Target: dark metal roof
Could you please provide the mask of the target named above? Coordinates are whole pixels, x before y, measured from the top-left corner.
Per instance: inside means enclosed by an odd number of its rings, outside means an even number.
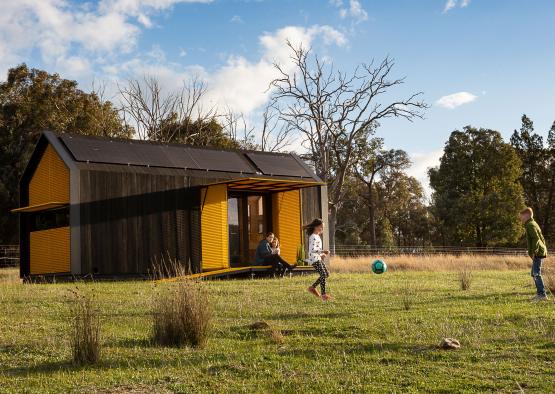
[[[258,153],[252,152],[246,154],[260,170],[264,175],[277,176],[311,177],[313,176],[296,158],[291,155],[285,156],[279,156],[267,153]]]
[[[142,141],[93,138],[84,136],[62,135],[61,139],[72,154],[76,161],[87,162],[174,168],[178,168],[245,173],[255,174],[257,171],[241,153],[230,151],[195,148],[174,144],[169,145]]]
[[[85,163],[96,163],[131,166],[155,167],[248,174],[252,174],[272,176],[311,178],[319,181],[318,177],[297,157],[293,154],[287,154],[233,150],[225,150],[210,148],[203,148],[177,144],[167,144],[149,141],[127,140],[66,134],[59,137],[76,162]]]

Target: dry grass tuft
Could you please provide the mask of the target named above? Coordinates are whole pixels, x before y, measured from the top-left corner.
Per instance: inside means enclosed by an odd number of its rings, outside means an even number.
[[[88,294],[82,293],[77,289],[72,292],[72,296],[70,312],[71,316],[71,322],[70,341],[72,353],[72,360],[74,364],[81,365],[97,364],[100,360],[101,354],[101,345],[100,341],[101,325],[99,312],[96,305],[96,300],[93,293]]]
[[[180,283],[170,290],[159,294],[154,302],[153,315],[153,342],[162,346],[173,346],[177,347],[186,346],[201,348],[205,346],[207,342],[211,323],[212,311],[207,292],[200,283],[187,281]]]
[[[440,254],[436,255],[408,255],[382,256],[387,263],[389,271],[453,271],[458,272],[463,267],[473,271],[488,270],[519,270],[530,269],[531,263],[530,259],[526,256],[513,256],[466,254],[461,255]],[[371,271],[371,263],[375,256],[348,257],[342,257],[334,256],[330,264],[330,271],[337,273],[367,273]]]
[[[542,277],[543,275],[544,283],[545,287],[553,294],[555,293],[555,264],[548,265],[546,264],[543,268]]]
[[[253,332],[258,333],[269,339],[272,342],[278,344],[283,344],[285,340],[282,332],[278,329],[273,328],[270,324],[264,321],[257,321],[249,325],[249,329]]]
[[[470,288],[472,284],[473,276],[472,271],[467,268],[465,268],[459,272],[459,278],[461,290],[465,291],[470,289]]]
[[[23,283],[19,277],[19,269],[17,268],[1,268],[0,271],[0,285],[4,285],[17,284]]]
[[[165,254],[161,254],[159,259],[155,256],[151,261],[151,267],[149,271],[150,276],[153,280],[157,280],[178,277],[186,276],[192,274],[191,262],[185,265],[179,260],[172,257],[168,252]]]

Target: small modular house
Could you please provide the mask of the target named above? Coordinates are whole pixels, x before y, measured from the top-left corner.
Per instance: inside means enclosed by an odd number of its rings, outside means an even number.
[[[255,247],[269,230],[280,238],[282,257],[295,263],[298,249],[304,244],[302,226],[316,217],[327,218],[327,190],[325,185],[296,154],[286,154],[193,147],[185,145],[70,135],[59,135],[46,131],[41,136],[20,181],[20,208],[13,209],[20,214],[20,277],[47,276],[103,276],[144,275],[150,273],[154,262],[170,258],[186,264],[191,273],[231,272],[255,267]]]

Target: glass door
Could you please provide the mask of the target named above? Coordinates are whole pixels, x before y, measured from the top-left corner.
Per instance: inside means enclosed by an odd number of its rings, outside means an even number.
[[[256,264],[255,257],[257,247],[260,241],[264,238],[266,233],[269,229],[269,209],[267,201],[269,201],[268,196],[243,193],[231,194],[228,199],[229,253],[231,267],[247,266]]]

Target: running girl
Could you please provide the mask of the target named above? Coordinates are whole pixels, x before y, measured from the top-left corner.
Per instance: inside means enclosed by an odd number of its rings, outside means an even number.
[[[323,251],[322,241],[320,236],[322,233],[325,225],[321,219],[314,219],[311,223],[305,226],[305,228],[309,237],[309,256],[308,260],[319,274],[319,278],[315,281],[313,285],[308,288],[308,291],[315,296],[320,297],[325,301],[331,299],[331,296],[326,293],[326,281],[329,276],[329,273],[322,259],[329,254],[329,251]],[[321,289],[321,296],[316,288],[319,285]]]

